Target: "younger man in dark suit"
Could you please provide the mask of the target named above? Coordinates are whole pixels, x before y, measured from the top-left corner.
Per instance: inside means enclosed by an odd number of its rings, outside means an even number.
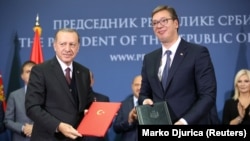
[[[142,84],[139,99],[139,104],[146,104],[151,105],[155,102],[167,101],[173,125],[211,124],[218,124],[219,120],[216,108],[216,96],[217,89],[215,73],[212,61],[208,49],[203,46],[188,42],[181,38],[178,33],[179,25],[179,20],[175,9],[169,6],[161,5],[155,8],[152,13],[152,26],[155,34],[161,43],[161,47],[145,55],[143,61],[143,65],[141,70],[142,80]]]

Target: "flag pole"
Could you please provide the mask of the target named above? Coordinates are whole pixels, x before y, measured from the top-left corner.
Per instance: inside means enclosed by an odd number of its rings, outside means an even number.
[[[35,33],[37,29],[40,37],[41,36],[42,30],[42,29],[39,23],[39,15],[37,13],[35,25],[33,28],[33,30]]]

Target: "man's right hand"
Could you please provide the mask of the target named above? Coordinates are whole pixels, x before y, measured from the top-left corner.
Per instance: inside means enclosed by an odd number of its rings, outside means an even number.
[[[128,123],[131,124],[136,120],[137,120],[137,113],[135,108],[133,108],[129,113],[128,119]]]
[[[144,99],[143,104],[144,105],[153,105],[153,101],[152,100],[148,98],[149,99]]]
[[[58,127],[58,131],[59,131],[67,137],[72,139],[76,139],[78,137],[82,137],[82,135],[75,129],[69,124],[61,122]]]
[[[33,126],[33,124],[26,123],[23,127],[23,132],[27,137],[31,137]]]

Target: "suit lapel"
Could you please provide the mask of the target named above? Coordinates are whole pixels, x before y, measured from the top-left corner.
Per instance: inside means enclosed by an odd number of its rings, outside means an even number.
[[[163,90],[161,91],[164,91],[162,86],[161,81],[158,76],[159,69],[162,63],[161,58],[162,60],[162,49],[161,48],[157,51],[156,55],[156,62],[154,68],[153,66],[154,70],[154,75],[156,82],[158,88],[161,89]],[[151,59],[154,60],[155,60],[155,59]]]
[[[181,63],[185,57],[187,53],[186,48],[187,50],[187,45],[186,45],[184,40],[182,39],[179,45],[175,54],[174,59],[170,68],[167,80],[167,83],[166,92],[168,88],[172,78],[173,78],[174,74],[177,70],[179,67]]]
[[[77,66],[73,63],[74,70],[75,80],[76,84],[75,82],[76,85],[78,98],[79,100],[79,105],[78,109],[80,112],[80,108],[83,107],[83,103],[82,98],[83,100],[85,95],[83,94],[84,92],[82,91],[87,89],[86,84],[87,83],[82,83],[83,81],[81,80],[86,78],[88,77],[83,75],[86,75],[80,71]],[[85,80],[84,82],[86,82]]]

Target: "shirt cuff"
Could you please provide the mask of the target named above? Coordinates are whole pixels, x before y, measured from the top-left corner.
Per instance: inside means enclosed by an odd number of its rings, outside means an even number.
[[[184,125],[188,125],[187,121],[183,118],[181,118],[180,120],[183,124],[184,122]]]

